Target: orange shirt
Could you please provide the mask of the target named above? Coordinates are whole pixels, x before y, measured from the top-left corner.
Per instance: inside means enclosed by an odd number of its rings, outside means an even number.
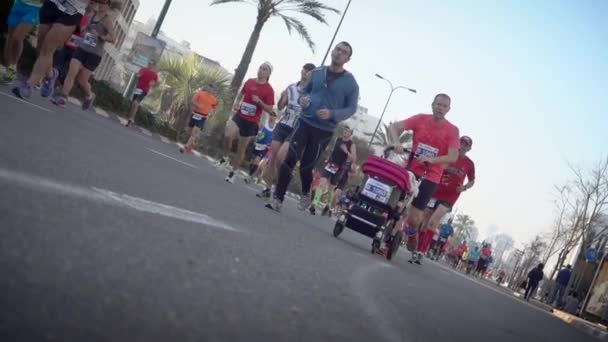
[[[215,96],[203,90],[200,90],[195,93],[193,97],[193,102],[199,107],[195,107],[193,111],[198,114],[206,116],[211,112],[211,110],[217,107],[217,100]]]

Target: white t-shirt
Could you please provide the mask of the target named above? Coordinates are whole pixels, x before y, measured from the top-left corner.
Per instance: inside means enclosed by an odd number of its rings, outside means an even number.
[[[56,5],[59,10],[69,15],[84,14],[87,6],[91,0],[49,0]]]

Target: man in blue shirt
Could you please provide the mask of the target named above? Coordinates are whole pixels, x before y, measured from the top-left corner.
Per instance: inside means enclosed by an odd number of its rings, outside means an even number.
[[[348,62],[352,55],[352,46],[347,42],[340,42],[333,50],[331,56],[332,61],[329,67],[324,66],[313,70],[309,81],[300,100],[302,111],[288,140],[289,149],[279,169],[279,173],[273,199],[265,206],[279,212],[292,176],[293,169],[298,161],[300,161],[300,173],[302,188],[302,196],[297,209],[305,210],[311,205],[311,199],[309,195],[313,177],[312,172],[318,160],[329,143],[339,122],[343,121],[349,118],[356,112],[359,94],[359,87],[353,75],[344,69],[344,64]]]
[[[453,219],[451,217],[447,223],[441,225],[439,233],[438,240],[433,250],[433,256],[436,260],[441,257],[445,245],[449,239],[454,233],[454,230],[452,226]]]
[[[559,271],[556,278],[556,283],[553,292],[552,296],[551,303],[555,305],[555,307],[560,307],[562,303],[561,303],[566,289],[570,280],[571,274],[571,265],[567,265],[567,266]]]

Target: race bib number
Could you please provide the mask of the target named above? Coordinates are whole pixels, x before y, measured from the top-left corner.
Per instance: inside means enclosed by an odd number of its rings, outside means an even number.
[[[437,157],[439,150],[440,149],[421,143],[419,143],[417,147],[416,154],[416,155],[421,156],[430,157],[428,158],[433,158]]]
[[[241,105],[240,110],[243,115],[250,116],[255,116],[257,107],[255,105],[244,102]]]
[[[428,203],[427,207],[430,208],[434,208],[437,200],[433,198],[432,197]]]
[[[386,204],[388,203],[392,190],[391,186],[390,186],[372,178],[369,178],[366,182],[361,193],[367,197],[375,200],[381,203]]]
[[[326,165],[325,168],[326,171],[332,174],[334,174],[338,171],[339,167],[336,165],[332,163],[330,163]]]
[[[97,36],[89,32],[88,32],[84,35],[82,43],[92,47],[96,47],[97,45]]]
[[[197,120],[202,120],[203,118],[203,116],[197,113],[193,113],[192,115],[192,119]]]
[[[139,95],[143,94],[143,90],[144,89],[136,88],[133,93],[135,95]]]
[[[444,237],[440,237],[440,242],[446,242],[447,240],[448,239]]]
[[[78,47],[80,44],[82,40],[81,36],[73,35],[69,38],[68,43],[69,44],[73,46]]]
[[[262,151],[266,149],[267,149],[267,145],[263,144],[255,143],[255,149],[258,151]]]

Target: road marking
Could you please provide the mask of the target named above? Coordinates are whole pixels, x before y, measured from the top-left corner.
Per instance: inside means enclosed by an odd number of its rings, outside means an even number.
[[[204,214],[173,206],[107,190],[98,188],[86,188],[59,182],[49,179],[23,173],[0,168],[0,179],[16,185],[53,194],[59,194],[88,200],[94,202],[125,208],[125,207],[139,211],[185,221],[201,224],[230,231],[241,232],[241,231],[222,221],[213,218]]]
[[[144,134],[148,136],[152,136],[152,133],[148,130],[142,127],[139,127],[140,131]]]
[[[171,142],[170,140],[163,136],[160,136],[161,141],[165,143],[170,144]]]
[[[108,118],[109,116],[109,114],[104,110],[100,108],[95,107],[97,108],[94,109],[96,113],[104,117]]]
[[[149,151],[164,157],[175,161],[184,165],[188,166],[192,168],[198,169],[198,167],[194,165],[187,163],[175,158],[160,152],[149,148],[146,149],[149,150]]]
[[[53,113],[55,112],[51,110],[40,106],[30,102],[26,101],[22,99],[18,98],[12,94],[8,94],[3,92],[0,92],[0,94],[4,96],[23,103],[30,105],[47,112]]]

